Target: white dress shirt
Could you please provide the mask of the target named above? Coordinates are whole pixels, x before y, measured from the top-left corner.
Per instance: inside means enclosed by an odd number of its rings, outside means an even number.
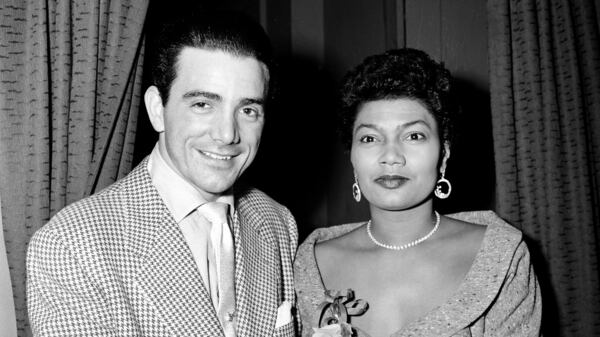
[[[202,221],[198,219],[201,215],[196,211],[197,208],[207,202],[196,188],[184,179],[165,162],[156,144],[150,156],[148,163],[148,169],[153,183],[164,202],[180,228],[189,247],[205,285],[211,296],[215,310],[218,310],[218,278],[213,246],[211,240],[211,228],[201,225]],[[219,196],[215,201],[229,204],[230,215],[233,219],[233,194]]]

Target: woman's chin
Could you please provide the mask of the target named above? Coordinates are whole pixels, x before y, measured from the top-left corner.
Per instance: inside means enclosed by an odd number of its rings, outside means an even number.
[[[408,200],[400,198],[391,198],[377,198],[373,200],[369,200],[370,206],[387,211],[402,211],[412,209],[424,204],[432,198],[420,198],[416,200]]]

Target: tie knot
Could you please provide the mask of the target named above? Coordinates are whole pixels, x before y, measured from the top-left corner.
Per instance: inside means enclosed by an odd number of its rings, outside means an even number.
[[[229,204],[221,202],[208,202],[198,207],[198,211],[212,223],[217,223],[219,224],[228,223],[227,219],[228,219]]]

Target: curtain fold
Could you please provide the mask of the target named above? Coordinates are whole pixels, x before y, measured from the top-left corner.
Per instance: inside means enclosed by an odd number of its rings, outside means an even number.
[[[597,9],[593,0],[568,1],[550,0],[488,0],[490,73],[493,129],[497,186],[497,210],[500,215],[521,228],[528,237],[542,288],[544,307],[544,334],[555,336],[600,336],[599,235],[598,231],[600,208],[600,115],[600,45]]]
[[[3,337],[13,337],[17,336],[16,327],[16,322],[12,290],[10,279],[10,275],[6,252],[4,240],[4,234],[1,213],[1,208],[2,202],[0,196],[0,326],[2,329]]]
[[[124,175],[131,169],[136,126],[141,94],[141,79],[144,48],[142,34],[148,1],[126,0],[99,0],[95,1],[59,0],[55,1],[21,0],[4,1],[0,9],[0,172],[0,191],[2,198],[2,220],[12,283],[19,336],[30,336],[27,320],[25,289],[25,256],[28,242],[32,234],[61,208],[108,185]]]

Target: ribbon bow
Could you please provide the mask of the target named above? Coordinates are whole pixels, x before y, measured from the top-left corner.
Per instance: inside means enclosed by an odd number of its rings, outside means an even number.
[[[325,291],[325,301],[321,303],[318,309],[320,313],[319,320],[319,328],[330,324],[343,323],[348,323],[348,316],[355,316],[363,314],[368,308],[368,303],[361,299],[354,300],[354,291],[351,289],[347,289],[346,291],[328,290]]]

